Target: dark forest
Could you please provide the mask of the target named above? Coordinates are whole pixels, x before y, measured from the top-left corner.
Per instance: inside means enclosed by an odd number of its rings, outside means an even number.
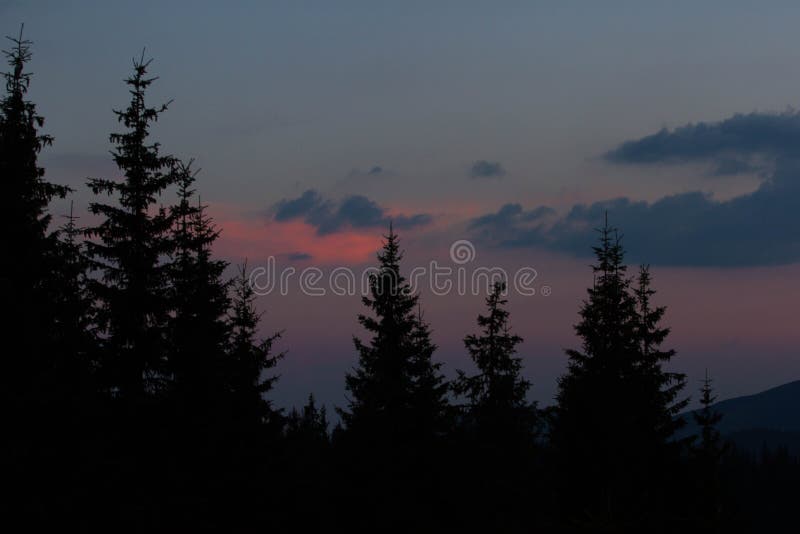
[[[529,401],[530,382],[522,376],[526,361],[507,304],[505,281],[496,282],[462,342],[473,364],[448,380],[439,361],[421,296],[410,288],[403,262],[402,229],[386,226],[361,314],[353,319],[355,366],[342,378],[347,403],[326,408],[309,392],[307,405],[278,409],[271,394],[287,354],[276,348],[281,332],[266,335],[245,262],[231,266],[213,253],[220,232],[197,191],[195,164],[171,155],[149,133],[154,122],[169,119],[168,104],[152,104],[146,96],[155,79],[147,54],[138,55],[120,93],[130,100],[115,112],[120,127],[109,135],[109,149],[122,179],[89,177],[91,226],[80,226],[78,216],[51,213],[52,200],[69,198],[72,189],[52,182],[38,159],[56,141],[45,133],[44,119],[28,96],[32,45],[22,33],[9,44],[0,115],[0,183],[6,192],[0,215],[6,243],[0,269],[3,352],[0,389],[2,417],[3,520],[12,531],[202,532],[791,532],[800,481],[798,458],[786,448],[743,450],[720,434],[712,368],[699,389],[675,369],[664,307],[654,305],[658,270],[626,263],[624,228],[616,229],[612,210],[599,222],[585,297],[575,304],[575,344],[565,352],[567,365],[551,407]],[[700,400],[701,408],[690,410],[690,399]]]

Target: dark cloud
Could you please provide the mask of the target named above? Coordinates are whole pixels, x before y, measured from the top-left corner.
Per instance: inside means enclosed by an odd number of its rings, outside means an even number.
[[[471,166],[469,172],[469,176],[473,178],[500,178],[506,176],[506,171],[500,162],[492,162],[485,160],[476,160]]]
[[[273,209],[273,216],[275,220],[281,222],[291,220],[300,217],[312,216],[316,212],[328,212],[329,208],[318,193],[314,190],[307,190],[299,197],[295,199],[283,199],[276,204]]]
[[[405,229],[425,225],[433,221],[430,214],[401,215],[388,216],[385,209],[373,201],[362,195],[351,195],[338,202],[325,199],[315,190],[308,190],[295,199],[284,199],[273,206],[270,211],[272,218],[278,222],[300,219],[315,227],[318,234],[323,235],[337,232],[349,228],[366,228],[387,227],[391,221],[396,229]]]
[[[538,217],[507,216],[518,207],[506,205],[496,213],[473,220],[472,227],[478,237],[504,247],[536,246],[580,256],[589,256],[596,241],[595,228],[601,225],[607,211],[611,223],[623,232],[625,245],[631,261],[667,265],[704,266],[747,266],[785,264],[800,261],[800,227],[797,216],[800,211],[800,188],[795,187],[794,195],[788,195],[770,183],[753,193],[722,202],[700,192],[690,192],[665,197],[652,203],[622,198],[573,206],[567,214],[549,223]],[[522,210],[519,215],[532,214],[535,210],[528,212]]]
[[[344,179],[351,180],[367,180],[371,181],[377,178],[387,178],[396,176],[394,172],[380,165],[375,164],[366,170],[357,167],[350,170]]]
[[[794,157],[800,144],[800,113],[793,110],[782,113],[762,113],[738,114],[722,121],[691,123],[671,130],[665,129],[640,139],[627,141],[605,154],[605,159],[616,164],[640,164],[710,162],[714,164],[713,175],[737,174],[765,169],[764,163],[783,156]]]
[[[718,123],[700,123],[626,142],[605,156],[611,162],[647,164],[701,162],[714,163],[717,174],[734,174],[758,169],[763,181],[755,191],[724,201],[717,200],[709,194],[697,191],[666,196],[652,203],[623,198],[573,206],[564,216],[556,217],[546,207],[527,211],[517,204],[507,204],[497,212],[474,219],[470,225],[477,237],[507,247],[536,246],[580,256],[589,256],[596,239],[595,228],[602,224],[606,211],[612,224],[620,229],[631,261],[670,265],[729,267],[786,264],[800,261],[800,153],[800,118],[794,111],[781,114],[760,114],[738,115]]]
[[[481,237],[490,242],[499,244],[501,246],[516,246],[520,244],[533,244],[534,233],[544,231],[544,225],[549,217],[555,214],[554,209],[544,206],[525,211],[520,204],[510,203],[501,207],[497,212],[484,215],[474,219],[469,225],[470,229],[478,231]]]
[[[306,261],[312,259],[312,255],[304,252],[293,252],[286,255],[286,256],[289,261]]]

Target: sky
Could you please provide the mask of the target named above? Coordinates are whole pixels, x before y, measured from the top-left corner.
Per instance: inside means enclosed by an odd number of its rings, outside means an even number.
[[[271,256],[277,270],[319,268],[325,278],[338,266],[358,273],[371,264],[390,220],[401,235],[406,273],[434,262],[453,268],[535,269],[534,295],[509,294],[513,326],[526,340],[521,348],[534,399],[549,405],[566,360],[562,350],[578,345],[571,329],[591,277],[591,246],[605,214],[621,230],[631,265],[650,263],[660,303],[668,306],[669,344],[679,352],[671,366],[688,374],[690,394],[709,368],[721,398],[751,393],[800,378],[800,341],[795,304],[800,298],[800,115],[795,111],[800,93],[800,6],[795,2],[681,1],[669,2],[356,2],[0,1],[0,30],[14,36],[24,22],[26,37],[34,41],[31,95],[56,142],[40,156],[49,180],[73,186],[76,210],[88,222],[86,177],[116,177],[107,135],[119,128],[111,110],[127,105],[125,78],[144,47],[157,80],[148,98],[154,104],[174,99],[152,133],[165,152],[196,161],[199,190],[223,232],[216,251],[235,265],[247,259],[249,268],[266,267]],[[280,348],[287,350],[275,396],[279,406],[297,405],[311,391],[330,406],[344,406],[343,374],[357,362],[351,336],[363,334],[355,318],[362,310],[358,295],[303,295],[296,276],[285,295],[276,290],[260,298],[264,333],[283,331]],[[439,295],[422,284],[422,303],[447,372],[471,368],[462,343],[482,308],[482,295]],[[470,262],[455,263],[450,246],[461,239],[469,242]],[[68,204],[56,203],[52,212],[65,213]]]

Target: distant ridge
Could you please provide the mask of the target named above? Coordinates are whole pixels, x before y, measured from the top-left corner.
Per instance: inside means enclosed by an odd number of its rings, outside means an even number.
[[[712,408],[724,416],[717,427],[724,436],[734,442],[737,448],[757,453],[764,448],[773,450],[780,447],[786,447],[792,454],[800,456],[800,379],[764,391],[756,394],[732,398],[715,403]],[[693,410],[682,414],[688,425],[679,433],[681,437],[697,433],[698,428],[692,416]]]

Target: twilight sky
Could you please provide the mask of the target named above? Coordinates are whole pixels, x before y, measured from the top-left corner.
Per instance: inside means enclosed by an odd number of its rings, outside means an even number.
[[[153,134],[167,152],[198,162],[200,191],[224,231],[217,251],[229,260],[258,266],[274,255],[277,267],[363,268],[370,264],[389,219],[395,222],[407,253],[406,272],[435,260],[451,267],[450,244],[462,238],[474,243],[478,255],[466,267],[536,268],[536,288],[551,287],[551,295],[510,295],[513,324],[526,341],[522,347],[535,398],[549,404],[565,361],[562,348],[576,345],[571,328],[590,276],[588,252],[604,212],[624,233],[631,263],[651,262],[660,301],[669,306],[670,344],[679,351],[674,366],[688,373],[692,390],[708,366],[723,399],[800,378],[796,305],[800,297],[800,117],[793,109],[800,94],[800,4],[789,2],[646,2],[330,2],[120,2],[0,1],[3,34],[16,34],[20,21],[34,44],[32,95],[56,143],[41,157],[51,180],[76,186],[75,205],[82,213],[90,199],[85,177],[117,175],[108,153],[108,133],[118,128],[110,109],[127,104],[124,78],[143,46],[154,59],[152,103],[175,99]],[[343,404],[343,372],[356,361],[350,336],[361,333],[355,318],[361,307],[357,296],[306,296],[294,284],[288,294],[262,297],[265,332],[285,330],[282,347],[288,349],[276,395],[279,405],[298,403],[312,390],[328,404]],[[461,343],[482,306],[480,296],[436,295],[422,289],[423,304],[448,371],[469,365]]]

